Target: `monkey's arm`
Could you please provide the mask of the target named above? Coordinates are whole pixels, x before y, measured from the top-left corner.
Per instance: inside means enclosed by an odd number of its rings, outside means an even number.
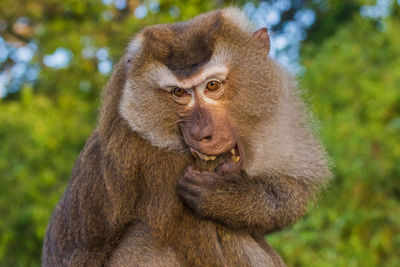
[[[305,212],[307,203],[312,196],[312,191],[304,184],[290,177],[248,177],[245,172],[228,173],[223,175],[211,172],[199,172],[189,167],[182,178],[178,181],[178,193],[190,207],[202,216],[213,219],[230,227],[249,231],[259,234],[263,234],[278,230],[297,221]]]
[[[105,177],[110,176],[107,166],[112,160],[104,157],[100,152],[99,141],[96,132],[88,141],[76,162],[69,185],[62,199],[55,210],[49,225],[45,239],[42,260],[44,266],[101,266],[116,245],[128,222],[133,219],[133,215],[128,212],[134,208],[135,194],[131,192],[129,201],[120,193],[121,199],[125,201],[126,205],[125,209],[115,209],[116,205],[110,190],[107,190]],[[118,175],[113,175],[113,188],[119,186],[120,180]]]

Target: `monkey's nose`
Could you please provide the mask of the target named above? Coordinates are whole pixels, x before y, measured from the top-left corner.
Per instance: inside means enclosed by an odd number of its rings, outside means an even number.
[[[212,138],[212,126],[210,125],[206,125],[202,127],[198,125],[195,125],[190,128],[190,134],[194,141],[195,140],[197,142],[209,142]]]

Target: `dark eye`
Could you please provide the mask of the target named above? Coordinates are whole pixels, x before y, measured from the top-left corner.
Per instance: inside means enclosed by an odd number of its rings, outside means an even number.
[[[183,89],[179,87],[175,87],[172,91],[172,94],[177,97],[180,97],[184,96],[187,92]]]
[[[213,81],[209,81],[206,86],[207,89],[211,91],[215,91],[219,89],[221,86],[221,82],[214,80]]]

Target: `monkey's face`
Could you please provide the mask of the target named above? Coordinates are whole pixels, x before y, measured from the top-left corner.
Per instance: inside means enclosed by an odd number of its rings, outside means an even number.
[[[273,64],[268,57],[269,39],[266,31],[257,31],[255,35],[245,24],[236,23],[243,14],[230,10],[207,13],[185,23],[152,26],[144,30],[133,40],[128,48],[128,56],[125,58],[128,74],[120,105],[120,113],[128,122],[132,129],[151,142],[155,146],[172,149],[188,148],[195,156],[207,161],[221,157],[231,165],[238,166],[243,163],[245,154],[245,143],[251,138],[252,132],[260,121],[264,121],[272,112],[277,102],[278,79]]]
[[[178,86],[174,86],[169,90],[173,100],[180,106],[177,111],[179,119],[178,125],[184,141],[194,155],[204,160],[213,160],[222,155],[226,161],[232,161],[237,164],[241,163],[240,151],[241,149],[235,127],[234,121],[227,108],[227,104],[229,103],[227,83],[227,75],[228,69],[223,65],[217,65],[205,69],[189,79],[178,82]]]

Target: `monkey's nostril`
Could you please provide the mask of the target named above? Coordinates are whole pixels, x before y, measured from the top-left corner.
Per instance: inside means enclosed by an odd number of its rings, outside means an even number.
[[[199,141],[201,142],[207,142],[211,140],[211,136],[208,136],[204,137],[204,138]]]

